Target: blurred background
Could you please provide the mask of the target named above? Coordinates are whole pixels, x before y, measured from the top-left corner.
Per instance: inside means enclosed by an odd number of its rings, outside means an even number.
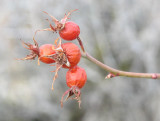
[[[60,102],[61,96],[68,88],[65,81],[66,69],[61,69],[59,72],[59,76],[55,83],[55,88],[53,92],[51,89],[52,79],[55,74],[50,72],[55,68],[42,63],[39,67],[37,64],[37,59],[34,61],[16,61],[15,58],[21,58],[30,53],[22,46],[22,40],[26,42],[33,42],[32,38],[36,30],[38,29],[49,28],[49,23],[44,19],[50,18],[41,11],[46,11],[60,20],[67,12],[74,9],[79,9],[69,17],[80,26],[81,32],[80,36],[88,53],[102,62],[114,68],[126,71],[141,72],[160,72],[160,1],[158,0],[1,0],[0,9],[0,57],[0,121],[160,121],[160,80],[119,77],[105,80],[104,78],[108,73],[86,59],[82,58],[79,66],[85,68],[88,78],[86,85],[82,89],[82,100],[81,109],[79,109],[76,100],[69,100],[64,103],[64,107],[61,109]],[[53,43],[58,36],[58,34],[54,34],[51,32],[39,32],[36,37],[36,39],[40,45],[47,43]],[[74,44],[78,44],[75,40]]]

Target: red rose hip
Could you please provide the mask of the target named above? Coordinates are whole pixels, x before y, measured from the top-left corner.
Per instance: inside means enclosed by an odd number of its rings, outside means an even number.
[[[33,38],[34,44],[27,43],[23,42],[24,49],[25,48],[29,50],[30,50],[30,54],[23,58],[17,60],[34,60],[37,56],[38,58],[38,66],[39,64],[39,60],[44,63],[48,64],[53,63],[56,61],[50,58],[46,57],[47,56],[55,54],[55,46],[54,46],[51,44],[45,44],[39,47],[39,46],[36,40],[34,39]]]
[[[69,63],[70,63],[70,66],[69,67],[65,64],[63,64],[63,67],[66,68],[70,68],[73,67],[79,63],[81,57],[81,53],[79,47],[73,43],[66,43],[62,44],[62,47],[63,51],[67,58]]]
[[[71,88],[73,86],[78,86],[76,87],[81,88],[85,85],[87,78],[87,77],[86,73],[84,69],[78,66],[76,66],[68,70],[67,74],[66,75],[66,80],[67,86]]]
[[[79,36],[80,32],[80,30],[79,26],[75,23],[71,21],[67,21],[69,22],[66,22],[64,28],[61,30],[59,32],[60,37],[64,39],[64,40],[71,41],[75,39]]]
[[[76,66],[74,67],[69,69],[66,75],[66,82],[68,87],[70,87],[70,89],[68,89],[62,96],[61,101],[61,105],[63,108],[63,100],[64,96],[68,94],[68,97],[66,99],[70,98],[72,95],[75,95],[75,97],[71,99],[75,99],[77,100],[79,104],[79,108],[80,108],[81,100],[80,98],[81,94],[80,90],[85,84],[87,80],[87,75],[84,69],[78,66]]]
[[[79,63],[81,57],[81,53],[79,47],[76,45],[72,43],[67,43],[61,44],[61,39],[57,38],[55,41],[55,45],[56,46],[52,45],[53,46],[53,50],[55,50],[55,54],[53,54],[45,56],[43,57],[46,57],[50,59],[55,60],[55,65],[56,69],[54,70],[55,74],[53,78],[52,89],[53,89],[54,82],[58,76],[58,72],[61,67],[66,68],[71,68],[75,66]],[[58,39],[59,40],[59,42],[57,45]]]
[[[56,61],[50,58],[44,56],[48,56],[56,53],[55,52],[55,51],[52,44],[45,44],[39,47],[39,60],[43,62],[43,63],[50,64],[55,62]]]

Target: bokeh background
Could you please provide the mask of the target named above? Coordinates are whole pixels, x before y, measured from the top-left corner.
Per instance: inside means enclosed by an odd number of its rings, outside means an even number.
[[[86,59],[82,58],[79,66],[85,68],[88,76],[88,79],[86,84],[82,90],[82,108],[78,109],[78,103],[74,100],[69,100],[65,102],[63,108],[60,107],[60,100],[62,95],[68,88],[65,82],[65,75],[67,70],[63,69],[59,70],[59,76],[55,83],[55,90],[51,91],[51,84],[54,73],[49,72],[55,69],[54,68],[44,64],[37,66],[37,60],[33,61],[16,61],[15,58],[22,58],[30,52],[23,48],[21,42],[23,41],[33,43],[32,38],[36,30],[49,27],[48,22],[44,19],[50,18],[41,11],[46,11],[54,16],[58,19],[62,18],[66,12],[75,9],[79,9],[71,15],[71,20],[75,22],[80,26],[81,32],[80,36],[88,53],[109,66],[125,71],[142,72],[160,72],[160,0],[1,0],[0,7],[0,81],[0,121],[160,121],[160,80],[119,77],[106,80],[104,78],[108,73]],[[47,43],[53,43],[58,36],[58,34],[54,34],[51,32],[39,32],[36,37],[36,39],[40,45]],[[75,40],[74,44],[78,44]]]

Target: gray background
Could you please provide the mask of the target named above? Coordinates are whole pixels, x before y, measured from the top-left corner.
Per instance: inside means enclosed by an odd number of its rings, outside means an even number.
[[[58,19],[62,18],[66,12],[75,9],[80,9],[71,15],[71,20],[75,22],[80,26],[81,32],[80,36],[84,43],[86,50],[93,56],[109,66],[126,71],[143,72],[160,72],[160,13],[160,0],[1,0],[0,9],[0,63],[0,121],[160,121],[160,80],[119,77],[107,80],[104,79],[107,73],[92,63],[83,58],[79,64],[81,67],[85,68],[88,76],[88,79],[86,84],[82,90],[82,109],[78,109],[77,101],[71,100],[66,101],[63,108],[60,107],[60,101],[62,94],[69,88],[66,86],[65,79],[66,69],[61,69],[59,76],[55,83],[55,90],[51,91],[51,86],[53,75],[50,71],[54,70],[54,67],[41,63],[41,65],[37,67],[37,60],[33,61],[16,61],[15,58],[21,58],[28,54],[27,50],[23,48],[21,44],[22,40],[26,42],[32,42],[32,37],[37,29],[47,28],[49,24],[45,19],[49,17],[41,11],[46,11],[54,16]],[[58,34],[54,34],[51,32],[39,32],[36,37],[36,39],[40,45],[47,43],[53,43],[58,36]],[[78,44],[75,40],[74,44]]]

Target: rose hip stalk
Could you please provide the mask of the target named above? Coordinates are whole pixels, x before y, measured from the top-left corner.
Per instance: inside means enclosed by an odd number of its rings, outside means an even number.
[[[68,97],[64,100],[66,100],[72,96],[73,95],[75,95],[75,98],[71,98],[77,100],[79,104],[79,109],[80,107],[81,102],[80,97],[81,93],[80,90],[85,84],[87,80],[87,76],[85,70],[82,68],[78,66],[76,66],[74,67],[69,69],[66,75],[66,81],[67,85],[70,89],[67,90],[63,95],[61,101],[61,105],[63,108],[63,100],[64,96],[68,94]]]

